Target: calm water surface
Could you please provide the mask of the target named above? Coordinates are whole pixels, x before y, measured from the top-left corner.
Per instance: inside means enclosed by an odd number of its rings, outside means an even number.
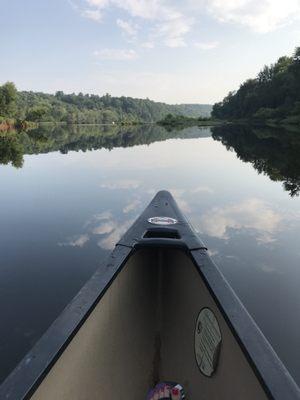
[[[2,321],[0,329],[0,379],[4,378],[37,340],[97,268],[101,268],[110,251],[158,190],[167,189],[171,192],[208,247],[211,255],[294,377],[300,384],[300,242],[300,202],[297,195],[300,184],[300,132],[283,132],[275,129],[253,130],[244,127],[208,128],[193,128],[170,132],[158,127],[148,127],[118,130],[110,128],[89,127],[68,129],[44,127],[38,130],[0,140],[0,255],[0,310]]]

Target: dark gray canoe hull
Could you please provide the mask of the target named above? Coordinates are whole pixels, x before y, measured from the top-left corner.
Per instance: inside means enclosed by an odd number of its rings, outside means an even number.
[[[63,400],[104,399],[142,399],[151,385],[160,380],[176,380],[183,384],[190,399],[202,398],[213,399],[300,399],[299,389],[255,323],[249,315],[207,253],[206,249],[181,213],[169,192],[162,191],[158,193],[145,211],[119,242],[110,257],[104,273],[99,271],[95,274],[40,340],[0,387],[0,399],[59,399]],[[195,357],[194,337],[196,321],[200,311],[205,308],[211,309],[219,324],[222,337],[218,362],[212,376],[208,377],[201,373]],[[148,223],[148,217],[163,216],[177,219],[178,223],[170,227],[156,227]]]

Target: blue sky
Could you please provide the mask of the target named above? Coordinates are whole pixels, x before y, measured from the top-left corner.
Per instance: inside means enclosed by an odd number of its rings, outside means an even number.
[[[0,27],[1,56],[0,63],[0,83],[14,80],[19,90],[32,90],[53,93],[58,90],[87,93],[121,95],[152,99],[172,103],[212,103],[220,100],[231,90],[237,89],[240,83],[250,77],[254,77],[264,64],[272,63],[281,55],[290,55],[296,46],[300,46],[300,0],[113,0],[1,0]]]

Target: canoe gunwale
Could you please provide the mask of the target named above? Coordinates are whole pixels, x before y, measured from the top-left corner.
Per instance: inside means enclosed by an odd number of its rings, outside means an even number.
[[[148,247],[175,248],[185,252],[192,261],[248,361],[250,366],[260,382],[268,398],[276,400],[293,400],[300,399],[300,391],[293,379],[224,277],[207,254],[207,250],[181,212],[170,194],[165,191],[160,191],[143,213],[121,239],[111,254],[104,269],[100,267],[40,339],[7,378],[0,387],[0,399],[21,400],[30,398],[55,363],[92,312],[131,256],[138,250]],[[148,218],[159,215],[176,218],[179,222],[171,228],[164,227],[164,231],[177,229],[179,238],[157,237],[145,237],[147,232],[154,228],[148,223]]]

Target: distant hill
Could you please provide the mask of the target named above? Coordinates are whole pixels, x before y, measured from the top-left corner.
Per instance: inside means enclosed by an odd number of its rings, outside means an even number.
[[[139,99],[128,97],[113,97],[107,94],[103,96],[84,94],[66,94],[58,91],[55,95],[49,94],[23,91],[18,93],[16,101],[16,114],[19,118],[31,121],[46,121],[74,123],[120,123],[155,122],[161,119],[169,113],[186,115],[196,117],[209,115],[213,106],[198,104],[190,104],[170,105],[145,99]]]
[[[236,92],[231,92],[224,98],[222,102],[218,103],[213,106],[212,116],[215,118],[232,120],[241,119],[251,119],[259,121],[264,121],[269,120],[280,121],[287,124],[300,124],[300,48],[299,46],[291,57],[284,56],[279,58],[276,63],[269,66],[265,66],[255,79],[249,79],[243,83]]]
[[[181,104],[172,106],[172,104],[171,107],[175,107],[174,111],[171,111],[171,113],[179,115],[183,115],[189,117],[197,118],[198,117],[210,117],[212,110],[212,105],[208,104]]]

